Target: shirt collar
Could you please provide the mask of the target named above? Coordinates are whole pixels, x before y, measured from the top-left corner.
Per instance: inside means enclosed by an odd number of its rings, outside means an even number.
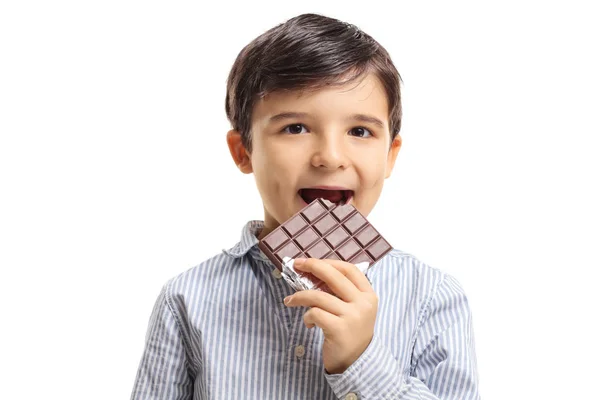
[[[254,248],[258,249],[258,242],[257,236],[261,231],[264,225],[264,222],[260,220],[252,220],[247,222],[242,230],[240,241],[231,248],[227,250],[223,250],[224,253],[234,258],[241,258]],[[257,253],[263,253],[259,251]],[[252,252],[253,254],[256,250]]]

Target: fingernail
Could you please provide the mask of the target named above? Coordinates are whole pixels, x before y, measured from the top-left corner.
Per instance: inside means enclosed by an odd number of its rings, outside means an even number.
[[[304,258],[299,258],[295,259],[294,265],[297,266],[302,266],[306,261],[306,259]]]
[[[291,296],[288,296],[284,298],[284,303],[285,305],[289,304],[289,303],[291,300]]]

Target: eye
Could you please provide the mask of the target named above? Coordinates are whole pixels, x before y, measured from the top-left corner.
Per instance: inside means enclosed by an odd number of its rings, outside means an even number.
[[[354,127],[350,132],[351,135],[357,137],[365,138],[371,136],[372,136],[372,134],[367,128],[361,127]]]
[[[305,128],[304,125],[300,124],[293,124],[286,126],[283,130],[283,132],[291,134],[299,134],[303,133],[301,128]]]

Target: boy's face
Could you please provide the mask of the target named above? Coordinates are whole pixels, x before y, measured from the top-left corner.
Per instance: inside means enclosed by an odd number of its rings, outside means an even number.
[[[263,237],[300,210],[316,197],[328,198],[332,201],[352,203],[365,217],[369,214],[377,202],[383,187],[384,179],[390,176],[401,144],[400,136],[396,137],[390,148],[390,140],[387,96],[379,80],[373,75],[367,75],[362,81],[311,92],[280,92],[269,94],[255,105],[252,118],[252,153],[248,154],[241,144],[239,133],[231,130],[228,135],[228,142],[233,158],[242,172],[254,173],[257,186],[263,201],[265,226],[259,237]],[[381,124],[363,119],[355,115],[367,116],[379,120]]]

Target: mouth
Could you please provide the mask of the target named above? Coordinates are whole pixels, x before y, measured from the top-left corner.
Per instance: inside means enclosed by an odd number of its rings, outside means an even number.
[[[303,188],[298,191],[298,194],[305,203],[309,204],[317,198],[323,198],[337,205],[343,205],[348,204],[354,195],[354,191],[349,189],[334,187],[314,187],[312,188]]]

